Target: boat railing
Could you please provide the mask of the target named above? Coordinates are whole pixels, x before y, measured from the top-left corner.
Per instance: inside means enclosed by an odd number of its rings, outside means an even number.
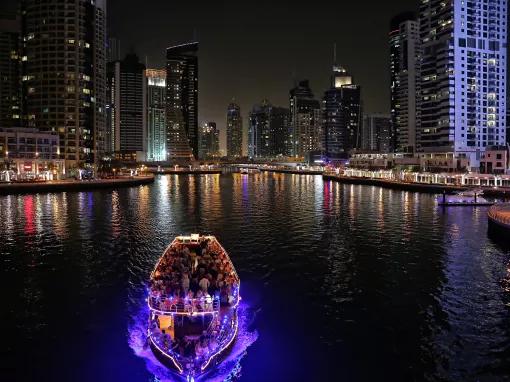
[[[217,297],[206,297],[191,299],[187,298],[169,299],[153,296],[149,296],[148,303],[150,308],[160,314],[167,315],[175,314],[184,315],[211,314],[219,312],[220,308],[220,299]]]

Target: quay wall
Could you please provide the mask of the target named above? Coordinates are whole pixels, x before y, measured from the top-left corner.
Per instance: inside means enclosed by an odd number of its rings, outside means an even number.
[[[336,181],[341,183],[350,184],[362,185],[377,186],[385,188],[401,190],[406,191],[427,193],[436,194],[442,193],[443,191],[452,192],[463,191],[468,189],[467,187],[435,184],[409,183],[400,182],[383,179],[349,177],[336,175],[324,174],[322,179]]]
[[[153,183],[154,181],[154,176],[140,176],[132,178],[102,179],[80,181],[74,180],[68,180],[31,183],[16,183],[0,184],[0,195],[17,194],[44,193],[57,192],[76,192],[100,189],[113,189],[121,187],[130,187]]]

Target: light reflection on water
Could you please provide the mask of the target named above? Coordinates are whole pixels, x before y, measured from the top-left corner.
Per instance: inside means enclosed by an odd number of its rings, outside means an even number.
[[[320,380],[337,374],[345,380],[375,380],[383,375],[392,380],[463,380],[504,381],[509,379],[510,351],[510,250],[507,238],[488,238],[486,209],[445,209],[436,207],[433,196],[362,186],[323,182],[320,177],[262,173],[201,176],[158,176],[154,185],[99,192],[6,196],[0,197],[0,275],[1,321],[7,329],[4,340],[6,355],[0,358],[10,380],[33,380],[35,375],[47,375],[49,380],[153,380],[164,377],[142,352],[136,332],[145,333],[143,290],[149,274],[163,250],[176,235],[197,232],[216,234],[230,255],[242,279],[252,286],[246,292],[248,323],[253,311],[258,311],[255,319],[220,379],[233,373],[242,381]],[[54,354],[62,354],[56,362]]]
[[[197,382],[202,381],[220,382],[223,381],[236,381],[242,376],[242,368],[241,361],[247,353],[248,349],[258,338],[258,333],[252,327],[255,318],[255,314],[244,301],[239,305],[238,314],[238,331],[236,339],[233,345],[227,352],[221,363],[199,378],[195,379]],[[141,300],[139,305],[141,306],[132,317],[128,329],[129,337],[129,344],[135,355],[144,360],[146,367],[157,381],[166,382],[183,382],[185,379],[172,372],[161,364],[155,357],[147,343],[147,325],[149,313],[145,300]]]

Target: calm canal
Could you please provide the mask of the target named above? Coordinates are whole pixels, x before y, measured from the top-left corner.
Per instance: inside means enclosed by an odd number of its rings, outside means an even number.
[[[146,281],[161,252],[176,235],[197,232],[215,234],[230,255],[242,280],[242,326],[239,340],[226,362],[211,378],[215,380],[244,381],[376,381],[510,381],[510,245],[487,234],[487,209],[455,208],[443,210],[435,206],[433,196],[368,187],[324,182],[321,177],[271,174],[158,177],[153,185],[98,192],[0,196],[0,290],[2,334],[1,381],[158,381],[170,378],[144,347]]]

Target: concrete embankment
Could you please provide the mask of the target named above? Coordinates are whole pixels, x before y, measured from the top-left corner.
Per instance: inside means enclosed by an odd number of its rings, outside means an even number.
[[[71,180],[67,180],[27,183],[12,183],[0,184],[0,195],[15,194],[40,193],[55,192],[73,192],[86,191],[100,189],[113,189],[121,187],[129,187],[147,184],[154,182],[154,176],[149,176],[125,177],[113,179],[99,179],[83,181]]]
[[[323,171],[308,170],[286,169],[276,169],[260,168],[261,171],[267,172],[282,173],[287,174],[308,175],[322,175]]]
[[[468,187],[432,184],[410,183],[406,183],[382,179],[364,178],[350,177],[325,174],[323,176],[324,180],[331,180],[346,184],[367,185],[406,191],[427,193],[436,194],[444,192],[442,191],[451,192],[464,191]]]
[[[164,170],[149,170],[152,174],[159,175],[193,175],[214,174],[222,174],[222,170],[220,169],[206,170],[178,170],[166,169]]]

